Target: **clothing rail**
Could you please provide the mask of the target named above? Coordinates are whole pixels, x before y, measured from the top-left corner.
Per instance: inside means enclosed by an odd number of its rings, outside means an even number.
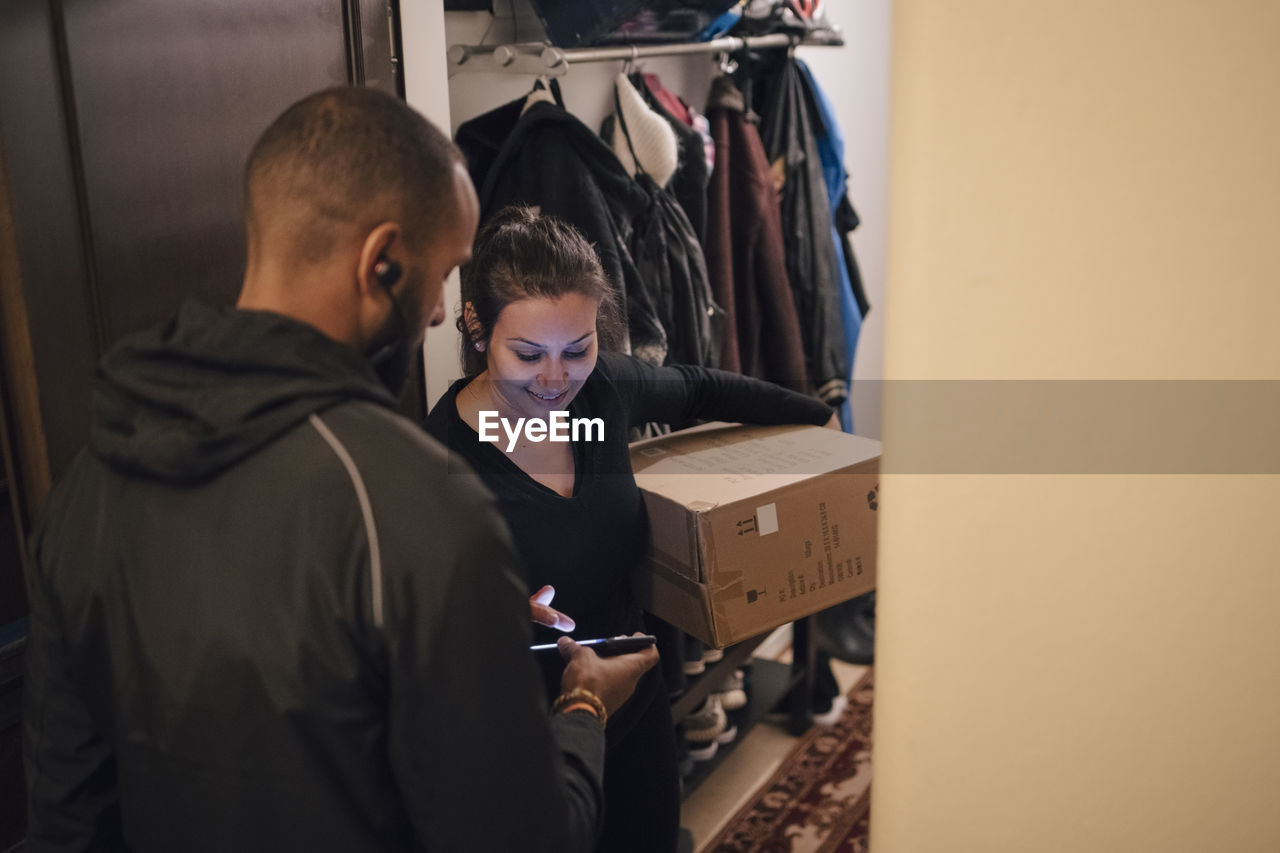
[[[449,76],[471,72],[491,72],[546,76],[563,76],[572,64],[633,60],[649,57],[700,54],[734,53],[742,50],[799,46],[841,46],[844,42],[839,30],[833,29],[802,37],[786,34],[774,34],[755,37],[724,37],[704,42],[576,48],[561,48],[543,43],[521,43],[492,46],[454,44],[448,50]]]

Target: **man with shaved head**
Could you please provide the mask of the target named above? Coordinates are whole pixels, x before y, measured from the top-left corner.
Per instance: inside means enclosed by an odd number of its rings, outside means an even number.
[[[90,442],[52,493],[35,538],[25,720],[31,851],[555,851],[592,849],[599,829],[605,721],[656,658],[654,651],[606,659],[565,639],[565,691],[551,715],[529,652],[529,606],[505,528],[477,479],[448,465],[445,450],[393,409],[405,369],[429,325],[441,323],[443,280],[470,255],[478,203],[458,152],[445,136],[400,101],[371,89],[343,88],[320,92],[286,109],[256,144],[246,167],[247,268],[237,306],[223,310],[189,303],[165,326],[123,340],[102,361],[95,390]]]

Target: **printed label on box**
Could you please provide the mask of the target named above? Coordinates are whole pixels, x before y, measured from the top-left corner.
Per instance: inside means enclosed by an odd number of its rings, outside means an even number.
[[[760,536],[764,536],[778,532],[779,528],[777,516],[777,508],[775,503],[771,503],[766,505],[758,507],[756,511],[756,521],[757,531]]]

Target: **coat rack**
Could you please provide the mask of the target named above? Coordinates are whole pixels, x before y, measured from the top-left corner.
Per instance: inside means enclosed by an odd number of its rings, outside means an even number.
[[[507,73],[537,76],[564,76],[571,65],[584,63],[635,60],[648,57],[702,54],[733,53],[743,50],[800,46],[842,46],[844,42],[839,29],[834,29],[809,33],[803,38],[788,34],[773,34],[755,37],[725,37],[703,42],[650,45],[574,48],[560,48],[541,42],[508,44],[495,46],[455,44],[448,49],[449,78],[461,73]]]

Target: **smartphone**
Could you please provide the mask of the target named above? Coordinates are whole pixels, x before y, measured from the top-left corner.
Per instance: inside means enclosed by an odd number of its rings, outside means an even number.
[[[655,644],[656,638],[652,635],[624,636],[590,639],[577,641],[579,645],[593,648],[599,656],[606,656],[629,653],[642,650]],[[558,651],[558,645],[555,643],[532,645],[530,649],[535,652]]]

